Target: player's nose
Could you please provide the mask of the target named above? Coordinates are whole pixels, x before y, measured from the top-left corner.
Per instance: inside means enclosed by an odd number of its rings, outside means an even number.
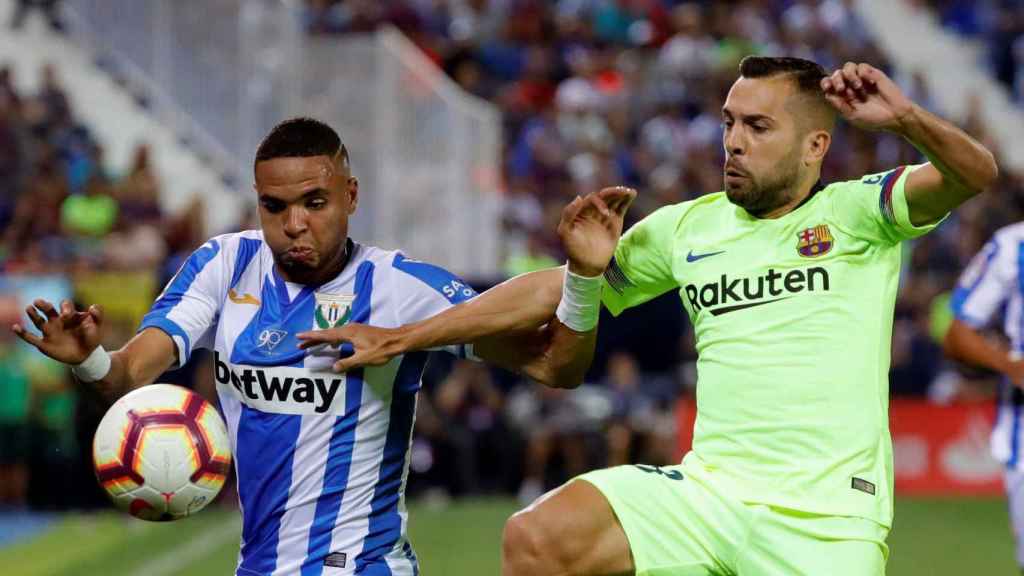
[[[742,155],[745,151],[745,144],[739,130],[731,130],[725,134],[724,143],[726,151],[731,155]]]
[[[287,210],[285,217],[284,230],[289,237],[297,237],[308,229],[306,211],[300,207],[292,207]]]

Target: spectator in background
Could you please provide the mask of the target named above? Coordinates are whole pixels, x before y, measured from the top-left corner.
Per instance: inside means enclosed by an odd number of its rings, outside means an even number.
[[[596,463],[592,455],[594,446],[600,447],[603,429],[612,408],[606,394],[594,387],[586,386],[571,391],[530,384],[517,387],[510,393],[508,401],[508,417],[514,429],[525,439],[524,474],[518,492],[518,500],[525,505],[542,495],[549,486],[558,484],[591,469]]]
[[[70,251],[76,261],[97,267],[101,262],[103,246],[105,241],[117,222],[119,206],[112,196],[110,186],[99,178],[92,178],[87,184],[83,193],[70,195],[61,204],[61,224],[67,236]]]
[[[951,30],[965,37],[979,39],[986,45],[988,64],[995,78],[1005,85],[1019,103],[1024,103],[1024,5],[1014,0],[933,0],[919,4],[935,11],[941,23]]]
[[[38,152],[41,158],[33,169],[26,186],[18,196],[12,221],[3,237],[9,253],[5,268],[9,272],[46,272],[59,263],[66,263],[71,261],[61,229],[61,206],[67,195],[67,185],[52,148],[43,144]]]
[[[676,457],[675,423],[672,414],[675,399],[674,386],[665,379],[651,379],[643,375],[635,358],[627,352],[618,351],[609,355],[606,377],[602,383],[610,397],[612,407],[606,434],[608,456],[604,468],[635,462],[642,462],[656,466],[671,464]]]
[[[124,217],[135,222],[158,222],[162,217],[162,213],[159,200],[160,196],[159,180],[151,160],[151,154],[149,145],[141,142],[135,149],[129,170],[116,185],[116,194]]]
[[[340,2],[335,2],[331,0],[309,0],[306,5],[303,16],[307,31],[313,34],[325,34],[339,32],[345,30],[352,17],[348,9]]]
[[[17,30],[22,27],[29,13],[34,9],[38,10],[45,18],[52,30],[59,33],[63,33],[65,29],[60,13],[60,8],[61,0],[17,0],[10,24],[11,29]]]
[[[530,272],[560,265],[558,261],[554,259],[546,249],[541,236],[536,234],[532,234],[527,237],[527,241],[525,249],[521,251],[512,251],[505,263],[504,270],[506,276],[511,277]]]
[[[507,440],[509,432],[504,423],[504,396],[495,384],[487,367],[481,363],[468,361],[456,361],[447,376],[432,391],[428,391],[427,413],[422,425],[416,425],[424,440],[429,441],[432,455],[432,474],[435,484],[443,485],[447,494],[455,496],[507,489],[510,475]],[[434,362],[441,360],[435,356]]]
[[[76,436],[74,422],[77,400],[73,382],[63,367],[59,364],[26,352],[25,361],[30,368],[32,387],[28,429],[30,433],[29,454],[27,460],[30,483],[27,493],[28,502],[32,507],[40,509],[64,509],[77,506],[76,495],[78,488],[74,483],[92,480],[91,457],[84,462],[79,462],[79,440]],[[91,451],[91,434],[83,440]]]
[[[52,129],[62,124],[71,124],[73,119],[69,98],[58,77],[55,66],[51,63],[46,63],[41,69],[41,89],[35,100],[41,108],[42,116],[40,123],[44,129]]]
[[[0,339],[0,414],[0,508],[19,508],[25,505],[28,486],[28,470],[27,463],[29,440],[28,418],[32,384],[29,366],[29,356],[12,334],[1,334]],[[22,312],[15,296],[0,296],[0,323],[6,326],[18,321]]]
[[[159,182],[155,169],[151,163],[149,146],[143,142],[136,147],[130,169],[121,180],[111,187],[111,193],[116,198],[119,209],[119,215],[114,233],[108,236],[104,244],[104,258],[111,266],[122,269],[155,268],[165,261],[168,251],[166,236],[171,226],[161,211]]]
[[[29,153],[27,139],[17,107],[18,100],[10,83],[10,68],[1,68],[0,73],[0,230],[6,229],[13,216],[17,201],[18,193],[22,190],[28,175],[29,163]]]

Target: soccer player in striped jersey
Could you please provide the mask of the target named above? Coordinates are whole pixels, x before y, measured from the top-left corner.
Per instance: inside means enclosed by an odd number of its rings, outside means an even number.
[[[1010,517],[1016,542],[1016,561],[1024,574],[1024,451],[1024,390],[1024,278],[1021,268],[1024,263],[1024,223],[1018,223],[999,229],[963,271],[951,301],[954,320],[945,337],[944,346],[948,356],[968,364],[993,370],[1003,376],[997,395],[998,409],[996,421],[991,436],[991,451],[994,457],[1005,465],[1004,482],[1008,500]],[[983,333],[1002,315],[1002,332],[1008,340],[1006,344]]]
[[[655,211],[622,236],[609,266],[576,271],[582,278],[557,271],[514,280],[434,318],[393,331],[351,325],[312,336],[314,341],[351,342],[358,355],[340,362],[341,369],[384,362],[390,355],[421,347],[456,343],[501,331],[519,315],[516,306],[548,283],[564,285],[556,318],[573,330],[594,328],[591,306],[600,301],[614,314],[675,290],[695,329],[698,353],[697,414],[692,449],[676,467],[624,466],[589,473],[544,496],[507,522],[503,544],[503,575],[512,576],[643,574],[651,576],[723,574],[864,576],[883,573],[888,551],[885,542],[892,520],[893,462],[888,423],[888,372],[892,324],[903,242],[931,230],[949,211],[992,184],[998,173],[992,154],[958,128],[915,105],[883,72],[867,64],[848,63],[830,75],[815,63],[797,58],[747,57],[722,107],[725,190]],[[837,113],[858,128],[894,132],[916,147],[928,162],[826,185],[818,182]],[[591,342],[581,340],[577,354],[589,355]]]
[[[217,394],[231,437],[243,520],[238,576],[321,575],[414,576],[419,564],[407,538],[404,493],[417,392],[428,353],[422,350],[396,357],[383,365],[337,374],[330,369],[343,352],[328,346],[299,347],[298,333],[356,323],[391,328],[428,318],[475,296],[473,288],[444,269],[348,239],[348,217],[355,212],[359,197],[358,181],[351,175],[347,150],[330,126],[304,117],[283,122],[272,130],[256,152],[255,174],[261,229],[217,236],[193,252],[147,313],[136,336],[112,355],[99,348],[102,314],[95,306],[78,313],[67,300],[58,308],[40,299],[26,310],[41,337],[16,324],[12,330],[45,354],[73,366],[78,377],[115,397],[152,381],[167,369],[185,364],[197,348],[213,349]],[[510,362],[550,385],[579,382],[590,359],[562,352],[593,336],[579,335],[550,320],[560,297],[558,285],[523,302],[514,346],[504,346],[501,336],[478,342],[476,356],[505,365]],[[580,249],[569,248],[586,267],[610,259],[632,191],[613,191],[615,214],[595,194],[573,204],[574,225]],[[465,345],[435,348],[466,356]],[[523,349],[512,358],[502,350]]]

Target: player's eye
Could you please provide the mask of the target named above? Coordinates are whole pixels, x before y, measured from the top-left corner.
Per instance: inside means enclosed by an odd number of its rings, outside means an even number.
[[[315,198],[309,200],[306,204],[308,208],[316,210],[322,209],[326,206],[327,202],[324,198]]]
[[[767,131],[767,127],[763,125],[759,124],[753,124],[752,123],[751,128],[755,133],[763,133]]]
[[[271,213],[278,213],[282,211],[285,207],[284,203],[276,200],[266,199],[262,199],[260,202],[261,206],[266,210]]]

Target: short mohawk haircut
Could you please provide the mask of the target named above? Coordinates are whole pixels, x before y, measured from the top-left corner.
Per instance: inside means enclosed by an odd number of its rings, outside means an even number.
[[[256,154],[255,163],[276,158],[326,156],[332,158],[339,154],[344,165],[349,165],[348,151],[335,130],[321,121],[307,117],[296,117],[282,122],[275,126],[259,145]]]

